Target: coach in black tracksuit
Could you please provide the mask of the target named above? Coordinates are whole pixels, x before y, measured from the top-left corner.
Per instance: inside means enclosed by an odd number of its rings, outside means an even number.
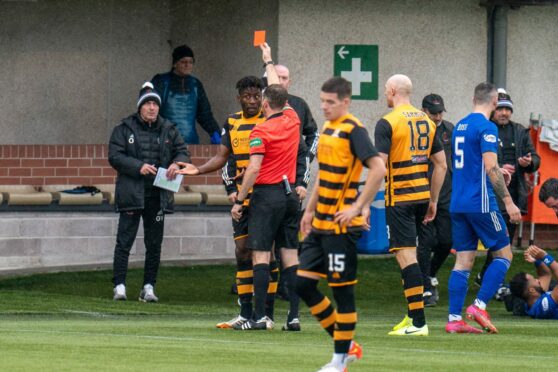
[[[178,169],[177,161],[190,162],[187,147],[174,124],[158,115],[161,99],[150,83],[146,83],[142,88],[137,106],[138,112],[126,118],[114,129],[110,139],[108,160],[112,167],[118,172],[115,191],[116,211],[120,213],[113,265],[114,300],[126,300],[125,283],[129,253],[135,239],[141,218],[143,218],[145,250],[144,286],[140,294],[140,301],[156,302],[157,298],[153,292],[159,266],[164,227],[164,214],[173,212],[173,193],[152,185],[159,167],[167,168],[167,178],[173,179]]]

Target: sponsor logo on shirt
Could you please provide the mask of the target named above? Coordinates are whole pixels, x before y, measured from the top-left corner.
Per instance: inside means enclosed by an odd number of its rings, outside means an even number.
[[[254,147],[261,146],[262,144],[262,140],[259,138],[253,138],[252,140],[251,138],[249,145],[250,147]]]
[[[425,155],[415,155],[417,156],[412,156],[411,161],[415,164],[424,164],[428,163],[428,157]]]
[[[483,137],[483,139],[487,142],[492,143],[496,143],[497,141],[497,139],[495,135],[491,134],[485,134]]]

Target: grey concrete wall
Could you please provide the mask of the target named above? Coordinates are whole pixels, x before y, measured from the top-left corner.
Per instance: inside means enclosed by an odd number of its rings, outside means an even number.
[[[507,87],[514,103],[514,110],[513,119],[524,124],[528,124],[530,113],[540,114],[547,119],[558,119],[558,96],[557,92],[558,82],[558,6],[538,6],[536,7],[522,7],[517,10],[508,10],[508,54]]]
[[[15,271],[49,271],[53,268],[92,267],[100,266],[109,267],[112,263],[118,219],[116,213],[37,213],[16,212],[0,214],[0,275]],[[234,260],[234,246],[230,216],[228,213],[193,213],[179,212],[172,215],[166,215],[165,234],[162,251],[162,262],[191,262],[215,260]],[[130,263],[144,262],[145,250],[143,240],[143,231],[141,227],[130,256]]]
[[[406,74],[412,79],[414,86],[413,103],[419,108],[423,96],[434,91],[445,98],[448,120],[457,121],[470,110],[474,86],[486,78],[486,12],[477,0],[454,1],[436,0],[419,2],[399,0],[390,1],[368,0],[337,1],[333,0],[313,1],[281,0],[279,11],[279,61],[290,67],[293,81],[292,92],[306,98],[319,124],[324,121],[319,108],[319,92],[322,83],[333,75],[333,49],[335,44],[370,44],[379,46],[379,101],[353,101],[351,112],[372,129],[379,118],[388,111],[383,96],[383,87],[388,77],[396,73]]]
[[[0,2],[0,47],[2,92],[0,96],[0,128],[3,144],[54,144],[77,143],[106,143],[111,130],[118,120],[134,112],[139,89],[143,81],[148,80],[167,63],[169,48],[168,42],[170,30],[169,0],[42,0],[38,1]]]
[[[278,0],[229,0],[189,1],[171,0],[170,12],[172,25],[171,36],[173,47],[187,43],[194,51],[196,61],[193,74],[200,78],[206,89],[216,119],[221,126],[227,115],[240,110],[236,97],[235,85],[239,79],[247,75],[261,76],[264,71],[262,67],[261,52],[253,46],[253,34],[255,30],[266,30],[267,41],[277,48],[278,30]],[[203,139],[207,141],[207,135],[198,127],[198,133],[203,134]],[[169,56],[168,66],[171,61]]]

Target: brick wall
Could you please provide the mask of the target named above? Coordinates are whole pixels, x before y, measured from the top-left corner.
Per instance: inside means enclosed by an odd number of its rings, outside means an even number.
[[[107,162],[108,145],[90,144],[88,145],[0,145],[0,185],[32,185],[37,186],[59,184],[93,185],[114,183],[116,173]],[[216,153],[218,147],[210,145],[193,145],[188,147],[191,154],[192,162],[197,165],[201,165]],[[184,184],[221,184],[220,171],[211,174],[186,178]]]

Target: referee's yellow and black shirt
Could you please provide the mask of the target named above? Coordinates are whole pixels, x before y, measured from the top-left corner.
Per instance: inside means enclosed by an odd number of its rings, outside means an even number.
[[[444,150],[439,140],[435,138],[436,126],[425,113],[408,104],[404,104],[397,107],[391,112],[378,121],[375,131],[375,144],[378,151],[388,155],[386,181],[386,190],[385,194],[386,206],[393,206],[397,204],[410,204],[428,201],[430,197],[430,189],[428,177],[428,168],[430,155]]]
[[[351,230],[361,230],[364,222],[361,216],[355,217],[347,226],[343,227],[333,221],[335,213],[349,208],[356,201],[361,173],[365,162],[368,158],[379,155],[372,143],[365,127],[356,117],[349,113],[333,121],[327,121],[324,125],[318,144],[317,157],[319,164],[319,195],[314,218],[312,222],[313,232],[320,234],[343,234]]]
[[[227,120],[223,127],[223,131],[221,139],[221,144],[227,147],[234,158],[236,165],[236,175],[238,175],[246,169],[249,163],[250,155],[249,137],[254,127],[266,121],[265,115],[261,112],[252,117],[245,117],[242,111],[228,116]],[[249,194],[244,204],[248,206]]]

